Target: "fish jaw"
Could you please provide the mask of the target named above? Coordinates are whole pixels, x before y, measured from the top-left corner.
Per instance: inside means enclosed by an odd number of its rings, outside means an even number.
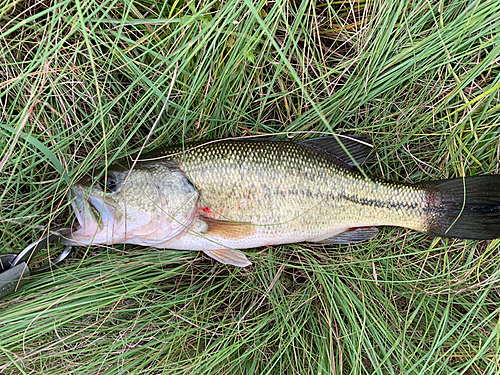
[[[93,244],[113,243],[117,243],[121,242],[121,238],[115,236],[115,216],[116,212],[115,208],[101,198],[92,196],[90,191],[78,185],[74,185],[70,191],[71,205],[76,215],[79,226],[77,230],[66,236],[63,241],[63,244],[77,246]]]
[[[153,247],[159,240],[164,241],[177,234],[172,230],[172,226],[160,215],[129,209],[126,215],[120,214],[120,207],[110,199],[92,195],[92,191],[86,191],[81,187],[75,184],[73,191],[75,198],[71,203],[76,215],[79,224],[79,228],[66,237],[63,244],[76,246],[78,245],[127,243]],[[192,217],[184,225],[189,225]]]

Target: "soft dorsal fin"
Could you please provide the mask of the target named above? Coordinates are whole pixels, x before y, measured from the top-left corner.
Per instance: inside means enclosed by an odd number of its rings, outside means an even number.
[[[368,159],[373,150],[372,139],[368,136],[337,135],[338,141],[334,136],[330,136],[308,139],[297,142],[307,146],[311,146],[325,151],[344,161],[349,167],[354,167],[356,164],[361,165]],[[339,141],[343,144],[348,153],[343,149]]]

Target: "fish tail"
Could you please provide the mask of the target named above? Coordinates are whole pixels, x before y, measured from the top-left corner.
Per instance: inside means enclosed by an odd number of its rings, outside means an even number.
[[[479,176],[438,181],[427,185],[429,217],[427,233],[434,236],[482,240],[500,238],[500,175],[493,175],[489,176]]]

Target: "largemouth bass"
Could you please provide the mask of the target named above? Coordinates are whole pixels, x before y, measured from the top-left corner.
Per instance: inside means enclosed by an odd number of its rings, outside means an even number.
[[[244,254],[235,250],[295,242],[338,244],[356,243],[372,239],[378,232],[376,226],[388,225],[408,228],[435,236],[471,239],[492,239],[500,237],[500,175],[462,178],[410,185],[367,178],[359,169],[372,150],[369,137],[340,137],[325,137],[302,141],[264,140],[225,140],[171,147],[154,159],[137,162],[131,170],[131,161],[121,161],[110,166],[98,177],[85,179],[74,186],[72,203],[80,228],[62,242],[69,245],[129,243],[160,248],[201,251],[220,262],[244,267],[251,264]]]

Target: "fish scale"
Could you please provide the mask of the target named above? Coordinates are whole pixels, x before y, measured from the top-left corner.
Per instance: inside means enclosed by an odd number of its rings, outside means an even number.
[[[199,190],[202,202],[213,211],[218,219],[255,223],[266,228],[258,230],[262,235],[283,236],[272,243],[292,240],[301,241],[315,241],[330,237],[340,229],[352,226],[391,225],[403,222],[407,227],[423,231],[426,227],[426,216],[424,210],[417,210],[425,200],[426,192],[422,189],[367,180],[334,157],[322,151],[293,142],[273,141],[263,142],[235,140],[212,143],[193,149],[174,157],[188,177]],[[409,213],[405,210],[409,207],[415,208]],[[170,151],[177,154],[178,148]]]

